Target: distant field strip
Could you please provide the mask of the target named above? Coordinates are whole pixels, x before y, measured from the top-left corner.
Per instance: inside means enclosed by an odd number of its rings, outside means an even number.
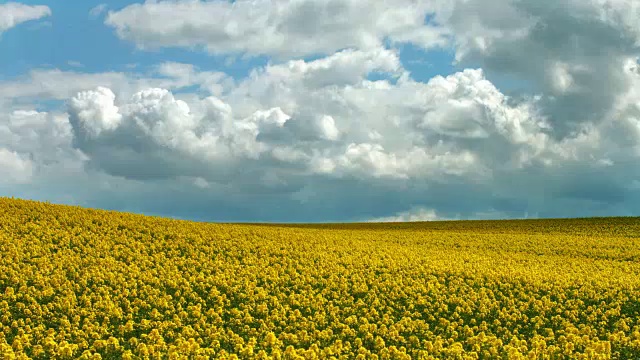
[[[620,218],[368,224],[281,225],[199,223],[5,198],[0,198],[0,359],[120,359],[212,358],[237,359],[640,359],[640,218]]]

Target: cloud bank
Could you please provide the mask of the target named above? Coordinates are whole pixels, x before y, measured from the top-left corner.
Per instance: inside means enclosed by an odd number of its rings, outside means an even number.
[[[105,22],[108,26],[113,27],[120,38],[131,41],[143,49],[166,47],[204,48],[212,54],[245,53],[252,55],[270,55],[278,57],[296,57],[318,54],[327,54],[346,48],[368,49],[381,46],[387,40],[400,43],[407,42],[414,43],[426,48],[443,45],[447,34],[443,29],[424,23],[425,17],[433,11],[433,6],[421,1],[403,0],[394,2],[361,0],[340,0],[326,1],[316,0],[296,1],[292,0],[280,1],[266,0],[250,1],[244,0],[232,2],[221,0],[208,1],[152,1],[128,6],[120,10],[109,12]]]
[[[388,3],[384,1],[211,1],[150,1],[109,11],[104,21],[119,37],[144,51],[175,47],[222,56],[267,56],[270,60],[241,78],[175,61],[161,63],[144,72],[84,73],[39,68],[17,79],[0,81],[0,165],[12,170],[12,178],[0,180],[0,189],[38,197],[37,188],[50,194],[72,194],[72,201],[106,207],[209,220],[234,221],[345,221],[358,220],[405,221],[451,218],[523,217],[528,214],[545,217],[637,214],[640,149],[640,32],[635,25],[640,18],[640,6],[630,0],[568,0],[552,1],[480,0]],[[404,45],[423,50],[450,49],[456,71],[418,82],[400,51]],[[34,105],[43,100],[57,101],[58,107],[37,111]]]

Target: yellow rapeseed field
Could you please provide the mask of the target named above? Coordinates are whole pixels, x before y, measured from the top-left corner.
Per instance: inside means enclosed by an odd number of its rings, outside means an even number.
[[[12,199],[0,198],[0,357],[7,359],[116,359],[208,359],[431,359],[435,358],[468,359],[506,358],[511,359],[640,359],[640,220],[633,218],[550,220],[441,222],[408,224],[290,225],[206,224]]]

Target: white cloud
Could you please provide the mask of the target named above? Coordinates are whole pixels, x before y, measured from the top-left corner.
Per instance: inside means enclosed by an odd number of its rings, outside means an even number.
[[[338,139],[339,135],[339,131],[335,125],[335,121],[332,116],[326,115],[322,115],[317,121],[316,125],[320,133],[325,139],[334,141]]]
[[[51,15],[51,11],[49,7],[41,5],[32,6],[14,2],[9,2],[4,4],[0,4],[0,34],[5,31],[25,22],[39,19]]]
[[[147,73],[105,72],[89,73],[77,71],[63,71],[59,69],[33,69],[27,74],[12,80],[0,82],[0,99],[13,100],[28,100],[35,102],[46,100],[68,100],[78,92],[101,87],[109,88],[118,93],[128,97],[141,90],[151,88],[164,88],[174,90],[195,86],[202,92],[206,94],[218,94],[230,83],[229,77],[223,73],[212,71],[199,71],[195,66],[173,62],[168,62],[160,64]]]
[[[200,177],[197,177],[192,180],[197,187],[205,189],[210,187],[210,184],[204,179]]]
[[[72,111],[76,114],[79,121],[76,125],[77,131],[92,137],[98,137],[102,131],[114,130],[119,124],[122,118],[121,114],[119,114],[118,109],[114,104],[115,96],[109,88],[99,87],[94,91],[87,91],[79,93],[71,100],[70,107]]]
[[[28,110],[23,109],[11,111],[3,108],[0,114],[0,146],[10,151],[15,152],[33,160],[36,164],[48,166],[58,164],[62,161],[76,157],[75,151],[71,151],[72,132],[66,115]]]
[[[329,54],[344,48],[366,49],[379,47],[387,38],[393,41],[415,43],[426,48],[446,44],[446,34],[443,29],[425,24],[425,18],[432,10],[429,4],[412,0],[403,0],[394,2],[363,0],[340,0],[327,2],[322,0],[287,1],[261,0],[254,1],[242,0],[231,3],[225,0],[201,1],[168,1],[149,1],[142,4],[134,4],[117,11],[110,11],[105,22],[116,30],[119,37],[135,42],[140,48],[175,47],[203,47],[209,52],[215,54],[240,53],[273,55],[279,57],[300,57],[316,54]]]
[[[31,160],[25,156],[9,150],[0,146],[0,166],[3,170],[3,176],[0,182],[19,183],[25,183],[30,181],[33,173],[33,165]]]
[[[543,112],[548,116],[557,137],[565,137],[580,129],[582,124],[604,121],[618,97],[627,92],[632,82],[625,72],[624,67],[630,57],[637,57],[640,46],[640,31],[636,25],[640,19],[640,6],[636,1],[622,0],[544,0],[540,1],[484,0],[443,1],[437,16],[438,21],[451,31],[457,59],[461,65],[481,66],[487,73],[508,75],[524,83],[532,90],[543,94]]]
[[[407,211],[401,212],[393,216],[377,218],[369,220],[369,222],[418,222],[433,221],[446,220],[448,219],[439,217],[434,209],[430,209],[419,207]]]
[[[41,112],[30,109],[21,109],[11,110],[3,106],[0,101],[0,170],[0,187],[5,194],[18,194],[19,189],[37,192],[45,186],[59,181],[68,182],[80,173],[84,173],[83,164],[86,159],[81,152],[72,148],[73,135],[66,114]]]
[[[537,154],[545,144],[536,140],[543,135],[533,112],[522,106],[512,107],[506,104],[506,98],[484,78],[482,72],[470,70],[423,84],[404,78],[394,85],[385,80],[374,82],[365,79],[370,72],[381,71],[390,74],[404,73],[393,52],[380,50],[364,52],[350,50],[310,62],[294,61],[279,65],[270,65],[256,72],[220,97],[190,98],[189,102],[177,99],[168,90],[153,88],[136,93],[129,99],[116,100],[106,88],[81,93],[71,100],[69,109],[80,149],[97,158],[112,161],[97,155],[117,146],[134,146],[126,138],[144,145],[145,151],[176,152],[168,158],[182,158],[180,169],[188,167],[189,174],[213,181],[222,181],[228,174],[249,169],[267,176],[328,176],[343,178],[425,179],[429,181],[444,181],[446,177],[471,175],[486,179],[495,164],[495,155],[508,156],[523,153]],[[502,147],[485,149],[478,144],[464,142],[465,138],[422,126],[434,113],[441,122],[457,121],[457,127],[480,126]],[[455,115],[447,107],[477,107],[478,119]],[[346,72],[352,77],[346,81],[328,86],[322,79],[333,79]],[[164,74],[192,73],[188,68],[170,66]],[[162,172],[165,176],[176,177],[178,173]],[[115,173],[126,176],[121,168]],[[442,142],[443,134],[450,137]]]
[[[85,73],[73,71],[62,71],[57,69],[47,70],[36,69],[29,72],[28,76],[23,76],[12,81],[5,81],[0,84],[0,98],[10,99],[27,98],[35,100],[45,100],[49,99],[62,100],[66,100],[74,96],[77,92],[101,86],[118,89],[122,91],[132,91],[128,88],[135,87],[136,77],[131,78],[124,73],[113,72],[97,73]]]
[[[108,7],[108,4],[104,3],[102,3],[92,8],[89,13],[90,17],[94,18],[98,17],[107,11]]]
[[[481,160],[477,155],[467,151],[453,152],[440,150],[436,147],[414,146],[408,149],[393,152],[385,150],[383,146],[379,144],[364,143],[356,144],[352,143],[348,145],[343,154],[339,155],[335,161],[337,173],[356,174],[363,178],[377,177],[401,179],[419,178],[431,181],[436,181],[447,176],[457,176],[475,173],[482,175],[483,170],[479,164]]]

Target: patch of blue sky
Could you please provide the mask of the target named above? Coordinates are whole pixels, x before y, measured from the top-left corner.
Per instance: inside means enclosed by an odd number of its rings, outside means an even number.
[[[56,69],[89,73],[110,72],[124,72],[149,73],[158,65],[168,61],[191,64],[201,71],[221,71],[236,79],[245,78],[254,67],[264,66],[270,60],[265,56],[245,56],[241,54],[225,56],[213,56],[202,49],[167,48],[138,50],[133,43],[119,39],[111,28],[104,24],[105,13],[94,16],[90,15],[90,10],[101,4],[101,0],[71,1],[37,0],[21,1],[29,5],[46,5],[52,10],[52,16],[36,21],[20,25],[0,35],[0,79],[7,80],[23,75],[34,69]],[[106,11],[118,9],[130,5],[130,1],[117,0],[109,2]]]
[[[100,4],[100,1],[57,1],[28,0],[20,2],[30,5],[46,5],[52,10],[52,16],[37,21],[19,25],[3,34],[0,40],[0,48],[3,54],[0,58],[0,68],[2,73],[17,76],[35,68],[56,68],[64,70],[69,70],[74,68],[69,62],[81,64],[85,72],[98,72],[125,68],[128,57],[124,55],[131,51],[129,45],[120,41],[113,35],[112,30],[106,27],[100,17],[96,18],[89,15],[89,10]],[[116,0],[111,2],[109,6],[120,5],[124,6],[128,2]],[[33,29],[38,23],[47,25]]]
[[[14,101],[14,107],[18,108],[23,104],[25,110],[35,110],[40,112],[44,112],[59,111],[66,101],[62,100],[54,99],[38,98],[19,98]]]
[[[400,58],[404,68],[410,72],[413,79],[422,82],[427,82],[432,78],[439,75],[445,77],[468,68],[481,68],[480,64],[469,62],[458,64],[454,63],[455,52],[451,49],[437,49],[425,50],[410,44],[404,44],[399,47]],[[486,77],[491,82],[506,95],[518,96],[523,94],[534,93],[536,90],[533,84],[519,78],[516,75],[483,69]]]
[[[529,81],[519,78],[515,75],[502,73],[495,71],[485,70],[485,75],[488,80],[505,95],[516,98],[525,95],[535,95],[541,92],[542,90],[534,84]]]
[[[425,50],[411,44],[403,44],[399,46],[399,56],[404,68],[410,72],[413,79],[422,82],[427,82],[432,78],[438,75],[446,76],[452,74],[462,69],[457,67],[453,64],[454,54],[452,50],[446,49],[437,49]]]

